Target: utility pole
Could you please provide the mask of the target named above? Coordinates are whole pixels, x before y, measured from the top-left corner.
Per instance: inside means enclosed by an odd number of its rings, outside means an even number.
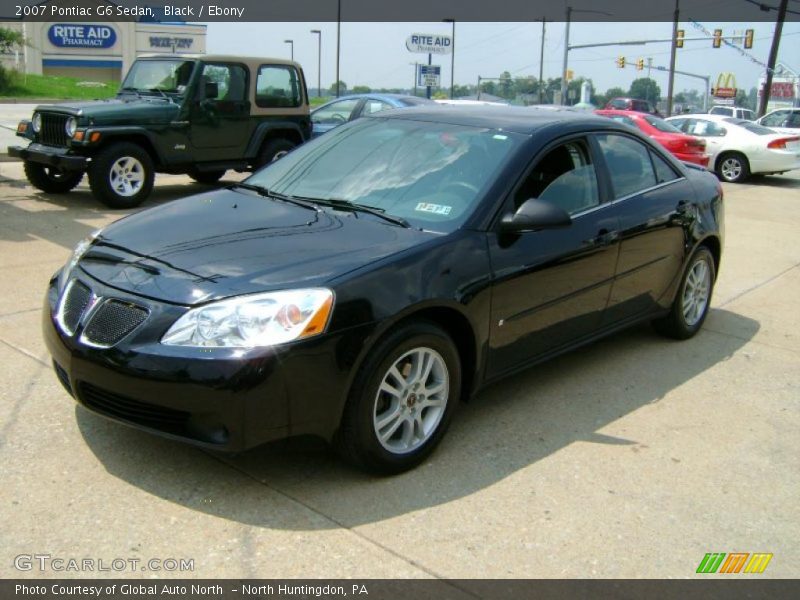
[[[341,0],[338,0],[337,9],[337,39],[336,62],[336,98],[340,97],[340,49],[341,15]]]
[[[768,103],[770,98],[774,69],[776,64],[783,24],[786,16],[788,0],[781,0],[771,47],[768,62],[764,89],[762,93],[758,111],[758,117],[763,116],[766,112]]]
[[[564,52],[561,76],[561,99],[560,104],[566,105],[567,88],[566,73],[568,66],[569,38],[572,9],[573,7],[567,6],[566,13],[566,24],[564,46]]]
[[[668,82],[668,91],[666,115],[667,117],[671,116],[673,103],[674,81],[675,65],[676,61],[677,39],[679,20],[679,0],[675,0],[675,9],[674,14],[671,47],[670,68]]]
[[[538,89],[538,103],[542,104],[543,67],[544,57],[545,36],[546,28],[546,20],[543,16],[542,21],[541,50],[540,51],[540,63]]]

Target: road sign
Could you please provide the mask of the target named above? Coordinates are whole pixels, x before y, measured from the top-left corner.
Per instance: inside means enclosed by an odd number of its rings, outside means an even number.
[[[406,41],[406,46],[409,51],[414,53],[433,54],[448,54],[452,53],[452,38],[447,35],[440,35],[415,33],[409,36]]]
[[[441,74],[441,65],[419,65],[418,78],[418,85],[422,87],[439,87]]]

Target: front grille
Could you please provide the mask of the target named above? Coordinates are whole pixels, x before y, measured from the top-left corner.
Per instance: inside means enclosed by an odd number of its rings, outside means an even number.
[[[71,386],[67,372],[57,363],[53,360],[53,366],[58,379],[63,386],[70,395],[73,395],[72,387]]]
[[[185,433],[190,416],[190,413],[138,401],[100,388],[85,382],[79,382],[78,387],[80,400],[87,406],[103,414],[123,420],[171,433],[179,435]]]
[[[62,326],[67,333],[72,335],[77,327],[84,312],[90,303],[92,296],[91,290],[79,281],[75,280],[68,287],[65,292],[65,296],[62,300],[60,319]]]
[[[66,115],[49,113],[40,113],[42,122],[39,134],[39,141],[43,144],[55,146],[67,146],[66,121],[70,118]]]
[[[140,306],[113,299],[105,302],[94,312],[84,330],[82,340],[98,346],[109,347],[119,342],[145,321],[148,315],[148,311]]]

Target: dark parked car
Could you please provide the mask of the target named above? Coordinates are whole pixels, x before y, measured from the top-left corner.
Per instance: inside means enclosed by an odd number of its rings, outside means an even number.
[[[239,184],[156,207],[121,220],[80,244],[68,264],[52,277],[47,294],[43,332],[60,381],[77,400],[92,411],[133,426],[212,449],[241,450],[277,438],[310,433],[334,442],[346,457],[372,471],[395,472],[417,465],[440,441],[460,400],[470,397],[488,383],[574,347],[642,321],[653,321],[658,331],[674,338],[691,338],[700,328],[708,311],[722,248],[723,203],[720,183],[709,172],[683,164],[637,131],[602,117],[522,108],[437,106],[391,111],[356,121],[304,145]]]
[[[324,134],[332,129],[357,118],[396,108],[401,108],[426,104],[434,104],[434,101],[414,96],[393,94],[355,94],[335,99],[316,108],[311,113],[314,137]]]
[[[115,99],[37,106],[31,119],[20,122],[17,133],[31,142],[26,146],[9,146],[9,155],[23,159],[26,176],[33,186],[47,193],[67,193],[79,184],[86,173],[94,197],[114,209],[138,206],[152,191],[155,173],[185,173],[200,183],[215,183],[229,169],[242,170],[256,169],[280,157],[311,137],[311,128],[305,81],[299,64],[279,59],[214,55],[169,55],[138,58],[127,74]]]
[[[604,108],[608,109],[633,111],[651,114],[661,118],[660,114],[653,104],[648,101],[639,99],[619,97],[617,97],[610,100]]]

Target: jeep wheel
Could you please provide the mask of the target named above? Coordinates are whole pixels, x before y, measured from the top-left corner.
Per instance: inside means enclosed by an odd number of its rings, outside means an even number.
[[[49,167],[36,163],[26,161],[24,164],[24,171],[29,182],[36,188],[47,193],[67,193],[77,186],[83,178],[83,172],[76,172],[64,171],[53,167]]]
[[[294,142],[284,139],[273,139],[264,143],[255,162],[255,168],[258,169],[282,157],[295,148],[296,144]]]
[[[88,170],[90,187],[97,199],[111,208],[130,208],[138,206],[151,193],[154,181],[154,166],[150,156],[140,145],[124,142],[111,145],[94,157]]]
[[[195,181],[202,184],[214,184],[226,174],[226,170],[205,171],[193,171],[195,170],[189,172],[189,176]]]

